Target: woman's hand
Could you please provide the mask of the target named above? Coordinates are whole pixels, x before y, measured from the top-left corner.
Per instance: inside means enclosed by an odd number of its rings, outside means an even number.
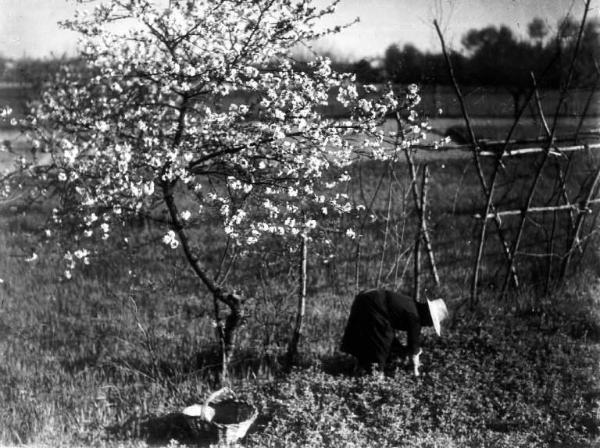
[[[418,353],[414,355],[411,356],[411,360],[413,365],[413,371],[415,376],[419,376],[420,374],[419,369],[421,365],[420,358],[421,353],[422,355],[422,349],[420,349]]]

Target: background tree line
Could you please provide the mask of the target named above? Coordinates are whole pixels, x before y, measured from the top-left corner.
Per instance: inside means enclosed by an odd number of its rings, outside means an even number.
[[[491,26],[470,30],[461,38],[461,51],[451,53],[452,60],[458,81],[463,85],[490,86],[514,89],[520,89],[531,84],[530,72],[539,76],[549,67],[543,78],[537,81],[544,87],[558,88],[563,80],[574,49],[579,25],[571,18],[561,20],[553,33],[543,18],[534,18],[527,26],[527,39],[520,39],[507,25]],[[387,47],[381,60],[376,62],[365,58],[352,62],[342,60],[334,53],[328,54],[337,70],[355,73],[361,83],[377,83],[389,81],[396,83],[417,83],[425,85],[446,85],[450,83],[442,53],[422,52],[411,43],[403,45],[393,44]],[[67,61],[77,63],[65,56],[58,58],[41,60],[31,58],[11,59],[0,56],[0,80],[6,82],[23,82],[36,86],[51,72]],[[598,61],[600,54],[600,19],[589,20],[584,31],[581,51],[582,55],[575,67],[575,82],[582,87],[590,86],[599,72]]]
[[[549,89],[559,89],[566,79],[577,39],[578,25],[572,18],[567,17],[561,20],[553,31],[542,18],[534,18],[527,26],[527,38],[520,38],[507,25],[489,26],[479,29],[471,29],[462,36],[460,49],[450,54],[457,80],[462,86],[485,87],[497,89],[508,93],[511,97],[515,115],[532,83],[531,73],[535,75],[538,87]],[[444,58],[441,53],[422,52],[410,42],[402,45],[394,44],[387,47],[381,59],[363,59],[353,62],[343,60],[335,53],[324,54],[332,60],[332,67],[339,72],[350,72],[355,74],[358,82],[366,84],[376,84],[386,82],[397,84],[416,83],[420,85],[442,86],[451,84]],[[49,59],[24,58],[13,60],[0,56],[0,82],[23,83],[28,87],[19,97],[29,100],[37,98],[45,81],[64,64],[70,64],[75,71],[82,61],[65,56]],[[581,41],[580,55],[574,67],[572,86],[580,88],[590,88],[600,79],[600,19],[587,21]],[[12,101],[11,107],[18,113],[24,106],[20,101]],[[309,70],[307,62],[299,57],[298,65]]]
[[[563,80],[575,46],[578,28],[577,23],[569,18],[563,19],[553,34],[544,20],[535,17],[527,26],[528,35],[526,39],[521,39],[506,25],[490,26],[480,29],[470,29],[461,39],[462,52],[454,52],[451,57],[458,81],[463,85],[494,86],[518,91],[531,85],[531,71],[540,78],[548,66],[547,72],[539,82],[543,87],[558,88]],[[354,72],[359,81],[366,83],[389,81],[396,83],[416,83],[428,85],[446,85],[450,82],[442,53],[425,53],[409,43],[402,46],[393,43],[385,50],[382,61],[377,66],[365,58],[353,63],[337,61],[338,68]],[[575,69],[575,81],[580,86],[590,86],[597,73],[597,63],[600,50],[600,21],[592,20],[586,24],[582,42],[582,55]]]

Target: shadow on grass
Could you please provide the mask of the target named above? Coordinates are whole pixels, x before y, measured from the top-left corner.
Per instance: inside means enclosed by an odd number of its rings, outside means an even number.
[[[107,429],[108,434],[113,437],[120,440],[129,439],[135,439],[142,440],[150,446],[166,446],[170,441],[174,440],[181,444],[192,445],[200,447],[207,447],[213,444],[217,443],[217,434],[208,432],[204,434],[197,434],[193,433],[185,419],[184,414],[177,412],[171,413],[159,416],[133,416],[127,419],[124,423],[112,426]]]
[[[208,447],[220,443],[217,431],[193,432],[187,422],[184,415],[179,412],[173,412],[159,416],[132,416],[123,423],[109,427],[107,431],[110,436],[120,440],[129,439],[141,440],[150,446],[155,447],[168,445],[172,441],[196,447]],[[259,414],[256,420],[248,430],[248,434],[261,432],[267,425],[272,417]]]
[[[356,376],[356,362],[353,357],[339,353],[337,353],[332,355],[323,357],[321,361],[322,365],[322,370],[326,373],[333,376]]]

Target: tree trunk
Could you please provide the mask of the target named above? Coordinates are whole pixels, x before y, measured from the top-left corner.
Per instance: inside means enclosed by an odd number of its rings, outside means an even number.
[[[222,335],[222,356],[221,375],[220,382],[223,384],[229,382],[229,367],[234,351],[236,347],[238,331],[242,324],[244,315],[243,308],[243,302],[240,297],[230,293],[226,301],[229,307],[230,312],[226,319]]]
[[[301,242],[301,256],[299,268],[299,288],[298,301],[295,326],[292,337],[289,343],[287,353],[287,363],[289,367],[297,360],[299,342],[301,337],[306,306],[307,282],[307,239],[306,235],[302,235]]]
[[[220,380],[222,384],[228,382],[228,369],[236,345],[237,333],[243,321],[244,315],[243,305],[244,301],[242,297],[236,294],[224,291],[208,273],[207,269],[201,262],[190,244],[189,237],[181,220],[174,196],[175,183],[164,183],[161,185],[163,192],[163,197],[171,218],[171,228],[177,234],[187,261],[194,272],[213,295],[215,319],[218,339],[220,344],[221,354],[221,376]],[[230,311],[223,325],[220,318],[219,303],[223,303],[227,305]]]
[[[384,240],[382,245],[380,262],[379,267],[377,278],[376,287],[379,288],[381,284],[386,251],[387,250],[388,238],[390,231],[390,227],[392,204],[392,178],[391,174],[389,178],[388,191],[387,210],[385,227]],[[388,166],[388,171],[393,169],[389,163]]]
[[[360,270],[361,248],[361,237],[362,231],[361,234],[357,235],[356,240],[355,262],[354,277],[354,286],[355,294],[359,292],[360,286]]]

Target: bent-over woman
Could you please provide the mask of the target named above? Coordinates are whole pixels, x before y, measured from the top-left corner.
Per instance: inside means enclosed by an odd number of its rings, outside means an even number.
[[[390,354],[396,330],[407,332],[407,350],[412,362],[415,375],[419,375],[421,347],[421,328],[425,326],[433,326],[439,337],[441,333],[441,323],[448,315],[447,307],[442,299],[429,300],[425,303],[416,302],[411,296],[382,289],[374,289],[360,292],[354,299],[348,320],[342,340],[341,350],[356,357],[361,370],[370,370],[376,364],[382,371]]]

